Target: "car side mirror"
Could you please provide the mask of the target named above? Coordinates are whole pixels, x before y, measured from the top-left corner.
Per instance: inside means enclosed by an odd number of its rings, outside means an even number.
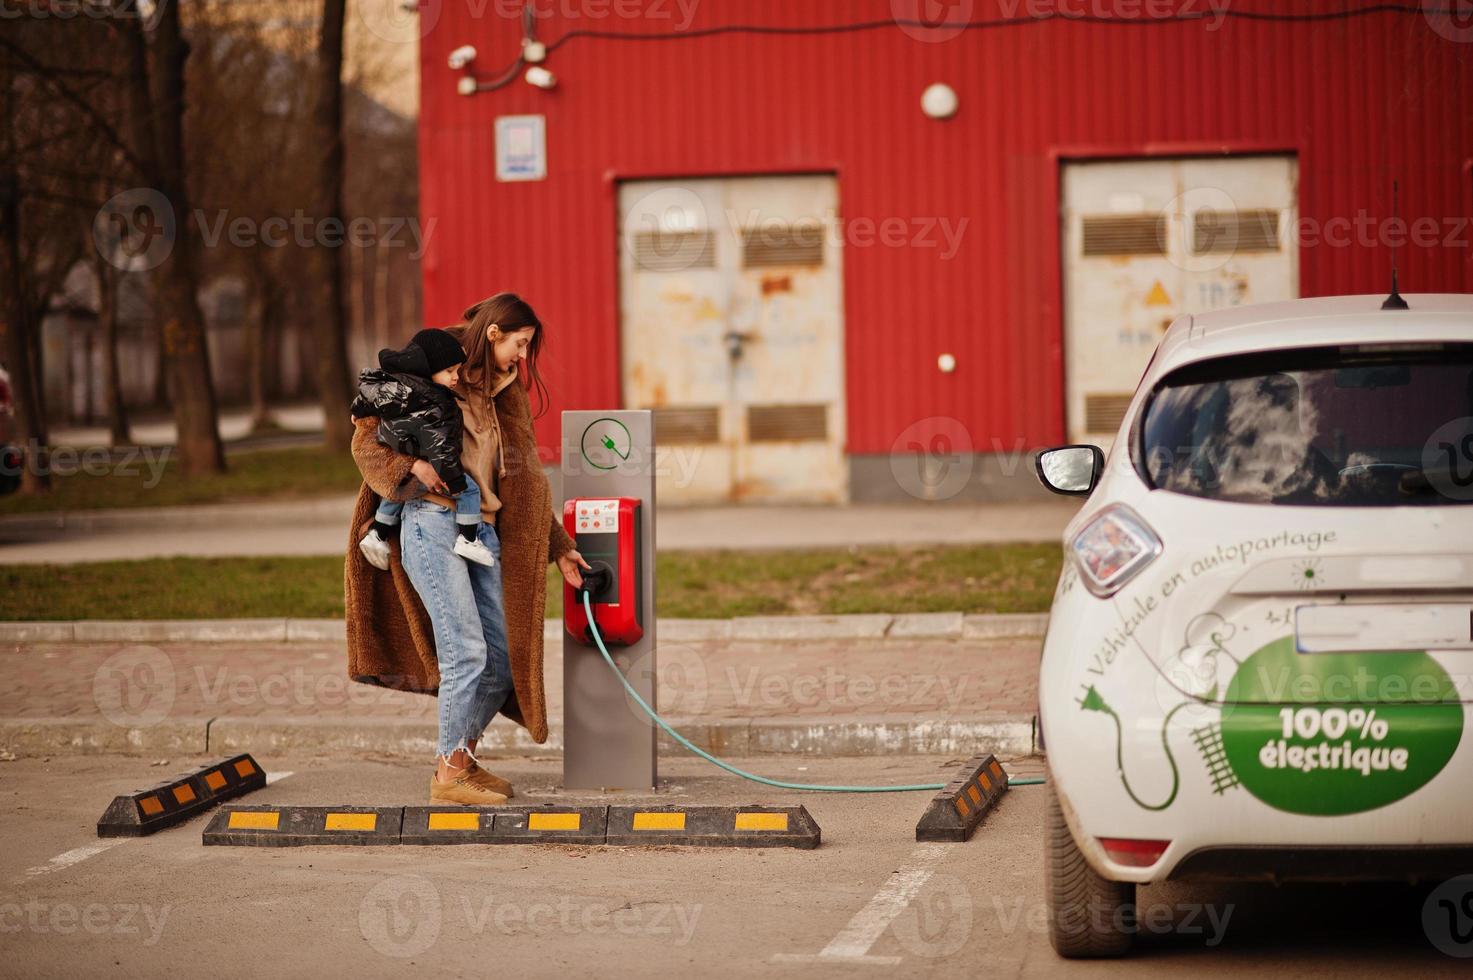
[[[1036,458],[1036,469],[1040,482],[1052,492],[1065,495],[1088,495],[1095,488],[1103,472],[1105,459],[1103,451],[1095,445],[1070,445],[1042,450]]]

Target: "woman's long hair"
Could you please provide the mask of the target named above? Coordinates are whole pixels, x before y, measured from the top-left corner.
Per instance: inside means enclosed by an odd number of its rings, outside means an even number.
[[[468,387],[482,387],[489,391],[489,380],[496,371],[491,343],[487,339],[488,329],[493,322],[504,335],[528,327],[534,328],[525,359],[532,386],[537,398],[537,408],[534,419],[546,413],[548,401],[548,391],[538,369],[538,360],[542,348],[544,329],[532,308],[515,293],[501,292],[474,304],[465,310],[462,323],[447,329],[462,345],[468,356],[460,374]]]

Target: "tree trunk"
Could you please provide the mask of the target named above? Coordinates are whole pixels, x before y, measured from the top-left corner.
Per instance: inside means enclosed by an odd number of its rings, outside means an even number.
[[[324,415],[324,442],[328,449],[347,450],[353,431],[349,415],[350,385],[346,340],[351,314],[346,287],[349,277],[345,224],[343,217],[344,147],[342,135],[342,70],[344,51],[344,24],[346,0],[323,0],[318,53],[318,75],[314,121],[321,152],[315,215],[323,232],[336,232],[334,246],[316,245],[313,249],[322,297],[320,319],[314,332],[319,395]]]
[[[250,432],[255,433],[273,428],[271,412],[271,381],[276,369],[276,346],[272,338],[279,313],[276,288],[258,259],[253,263],[251,271],[256,299],[253,314],[246,322],[244,344],[247,352],[248,390],[251,409]]]
[[[0,148],[0,354],[9,366],[13,404],[14,442],[22,450],[20,484],[23,491],[33,493],[50,490],[49,474],[31,455],[46,445],[46,429],[38,395],[42,379],[33,371],[38,360],[31,348],[34,335],[28,324],[20,246],[20,188],[12,146],[12,73],[0,70],[0,120],[5,145]]]
[[[145,182],[163,195],[174,223],[174,238],[166,256],[154,272],[161,327],[160,341],[173,404],[181,473],[191,475],[224,471],[224,461],[203,321],[197,298],[197,275],[191,246],[195,232],[184,176],[183,159],[184,66],[188,49],[182,37],[178,2],[160,4],[156,12],[154,77],[156,82],[151,92],[147,45],[139,17],[116,3],[116,24],[125,36],[128,64],[127,77],[131,141]],[[167,229],[169,215],[152,215],[149,220]]]
[[[118,352],[118,312],[119,272],[100,256],[93,261],[98,284],[98,324],[103,344],[105,409],[108,420],[111,446],[125,446],[131,444],[130,429],[123,393]]]

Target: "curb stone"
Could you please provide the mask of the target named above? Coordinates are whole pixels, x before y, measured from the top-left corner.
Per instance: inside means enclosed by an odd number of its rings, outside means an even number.
[[[18,755],[206,753],[225,754],[248,751],[258,757],[294,750],[321,752],[372,752],[381,755],[432,758],[435,751],[435,721],[432,715],[423,720],[308,719],[259,717],[177,719],[141,728],[125,728],[100,719],[0,719],[0,747]],[[770,755],[837,756],[960,754],[985,750],[1001,755],[1026,755],[1036,751],[1033,717],[1020,715],[961,719],[815,718],[801,722],[785,719],[671,719],[671,724],[699,747],[720,757],[747,758]],[[543,756],[563,751],[561,718],[550,718],[548,741],[534,744],[521,727],[493,724],[481,745],[488,756]],[[667,758],[685,755],[686,751],[661,731],[658,752]]]
[[[659,639],[670,642],[737,641],[770,642],[849,639],[944,639],[987,640],[1043,637],[1047,624],[1047,614],[968,614],[950,613],[745,617],[724,620],[667,618],[658,622]],[[0,643],[19,644],[48,643],[270,642],[274,643],[339,642],[346,640],[343,620],[258,618],[211,620],[119,620],[0,622]],[[544,642],[554,642],[563,634],[560,620],[547,620],[544,624]]]

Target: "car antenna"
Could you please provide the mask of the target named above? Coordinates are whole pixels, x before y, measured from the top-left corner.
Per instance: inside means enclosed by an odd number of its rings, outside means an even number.
[[[1396,245],[1392,243],[1391,288],[1390,295],[1382,302],[1381,310],[1405,310],[1409,308],[1407,303],[1398,290],[1396,258]],[[1393,181],[1393,219],[1398,218],[1399,206],[1399,185],[1398,181]]]

